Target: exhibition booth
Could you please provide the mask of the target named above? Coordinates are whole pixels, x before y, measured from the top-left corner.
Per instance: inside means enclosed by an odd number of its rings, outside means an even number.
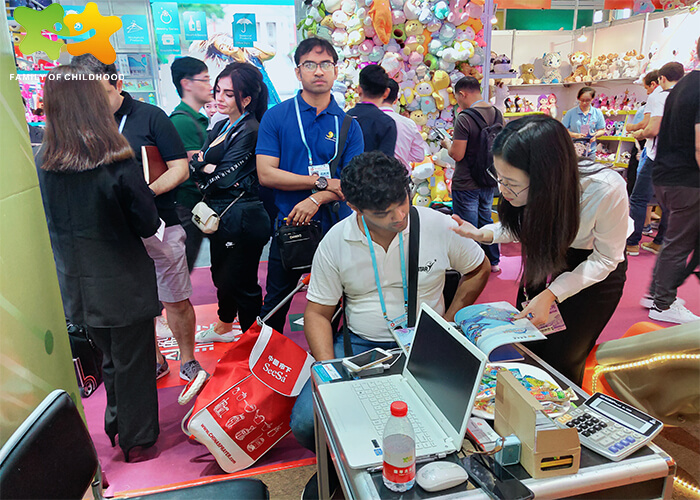
[[[50,69],[71,62],[66,39],[57,54],[29,50],[27,28],[11,15],[20,4],[9,1],[0,55],[3,169],[1,290],[0,390],[0,498],[46,497],[167,498],[270,498],[270,481],[301,485],[287,497],[296,499],[313,471],[319,498],[666,498],[700,493],[694,471],[678,472],[674,454],[654,441],[665,427],[697,432],[700,396],[697,380],[700,352],[698,322],[669,328],[625,318],[626,326],[600,342],[588,356],[582,384],[578,386],[527,348],[527,341],[546,338],[527,319],[515,320],[516,309],[495,300],[500,285],[517,294],[520,261],[501,283],[492,284],[489,304],[465,307],[450,324],[425,305],[412,336],[395,336],[400,349],[380,358],[312,362],[303,333],[305,301],[297,294],[284,333],[289,345],[270,350],[275,332],[263,325],[238,333],[234,344],[198,344],[195,352],[215,378],[227,370],[241,379],[183,383],[175,374],[158,382],[161,434],[156,450],[133,463],[125,463],[102,434],[105,391],[71,349],[26,125],[43,128],[43,87]],[[594,161],[625,176],[635,142],[625,129],[648,99],[640,78],[671,61],[682,63],[686,73],[698,69],[697,41],[700,34],[699,3],[599,0],[586,10],[575,6],[557,29],[545,29],[530,14],[546,18],[558,0],[372,0],[219,0],[191,3],[136,0],[76,0],[62,6],[65,14],[82,14],[90,2],[105,16],[118,16],[122,26],[110,37],[125,92],[170,114],[180,101],[169,70],[174,60],[187,55],[204,61],[213,80],[230,62],[249,62],[259,69],[270,95],[269,108],[294,96],[299,88],[292,54],[299,42],[313,36],[330,41],[340,57],[332,97],[346,111],[358,103],[359,71],[377,63],[400,85],[395,111],[413,121],[425,142],[425,159],[411,164],[412,204],[449,210],[455,163],[440,142],[453,134],[458,108],[453,87],[465,75],[481,80],[483,98],[501,110],[506,121],[540,113],[561,120],[584,86],[596,89],[592,105],[605,116],[605,134],[599,137]],[[429,440],[416,437],[413,457],[417,484],[404,493],[388,489],[381,430],[389,417],[389,408],[372,409],[376,381],[393,376],[407,381],[422,413],[412,413],[414,430],[429,421],[441,429],[442,448],[423,453]],[[312,383],[316,455],[301,447],[290,433],[289,413],[306,380]],[[215,289],[202,270],[194,269],[197,330],[207,329],[217,321]],[[180,360],[176,340],[158,337],[157,345],[167,359]],[[302,467],[310,468],[303,480],[272,477]],[[349,395],[341,391],[344,382],[367,384]],[[364,408],[370,417],[365,430],[358,413]],[[41,36],[61,41],[49,27]],[[671,395],[663,380],[677,381]]]

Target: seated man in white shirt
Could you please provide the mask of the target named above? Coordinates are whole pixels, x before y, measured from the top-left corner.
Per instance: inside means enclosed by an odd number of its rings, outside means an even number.
[[[341,188],[347,203],[356,212],[334,226],[321,241],[314,257],[304,319],[304,331],[312,353],[317,361],[343,357],[343,335],[334,338],[331,320],[341,296],[345,295],[345,307],[353,355],[377,347],[389,349],[397,346],[390,332],[390,320],[405,327],[408,313],[403,282],[408,282],[409,199],[409,179],[407,171],[397,159],[378,152],[369,152],[356,156],[341,173]],[[450,231],[456,224],[450,217],[428,208],[417,207],[420,223],[417,308],[424,302],[451,322],[458,310],[475,302],[484,287],[490,274],[490,264],[479,245]],[[310,381],[299,396],[292,413],[291,425],[294,435],[303,446],[314,450],[313,415]],[[445,280],[445,270],[455,269],[463,275],[451,304],[446,311],[442,292]]]

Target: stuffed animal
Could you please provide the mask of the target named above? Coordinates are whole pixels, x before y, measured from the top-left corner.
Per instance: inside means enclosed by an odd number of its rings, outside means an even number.
[[[506,54],[501,54],[492,59],[493,71],[494,73],[501,74],[512,72],[515,72],[511,67],[511,63],[510,58],[505,55]]]
[[[620,59],[618,53],[610,53],[607,57],[607,61],[609,66],[609,70],[608,74],[610,79],[619,79],[621,74],[620,71]]]
[[[605,80],[609,78],[609,66],[607,61],[607,57],[604,53],[595,59],[591,64],[590,71],[591,78],[595,81]]]
[[[543,78],[541,79],[542,83],[559,83],[562,81],[562,77],[560,73],[561,61],[561,54],[557,52],[544,53],[542,62],[544,70]]]
[[[633,79],[638,77],[640,73],[641,66],[644,56],[637,54],[636,50],[632,50],[627,52],[625,56],[623,56],[624,65],[624,69],[621,75],[622,78],[631,78]]]
[[[534,72],[534,64],[520,64],[521,77],[524,84],[535,84],[540,83],[540,80],[535,77]]]
[[[392,19],[390,6],[388,0],[374,0],[369,10],[369,16],[372,20],[373,28],[383,44],[389,43],[391,37],[392,27]]]
[[[452,0],[450,3],[450,11],[447,17],[447,21],[456,25],[460,25],[464,23],[469,20],[470,16],[468,8],[469,0]],[[479,17],[475,16],[471,16],[472,17]]]
[[[433,97],[434,90],[430,81],[421,81],[415,88],[416,97],[420,102],[420,108],[423,113],[426,114],[432,113],[438,110],[435,99]]]
[[[432,80],[433,90],[432,95],[435,101],[438,110],[442,110],[448,106],[457,104],[451,85],[450,78],[447,72],[439,70],[434,73]]]
[[[415,165],[411,174],[411,177],[413,185],[411,192],[413,196],[412,200],[414,205],[421,206],[429,206],[431,199],[431,193],[429,181],[428,181],[435,172],[435,167],[429,157],[425,157],[424,161]]]
[[[546,115],[550,115],[549,104],[549,99],[548,95],[544,94],[543,94],[538,97],[537,102],[537,111],[544,113]]]
[[[436,165],[434,175],[430,177],[429,182],[432,201],[440,202],[449,201],[449,193],[445,179],[445,172],[443,167]]]
[[[577,51],[569,55],[569,60],[572,67],[572,74],[563,81],[568,82],[582,82],[591,80],[588,69],[588,65],[590,62],[590,57],[588,53],[583,51]]]
[[[516,109],[514,104],[510,97],[507,97],[504,101],[504,107],[507,113],[515,113]]]

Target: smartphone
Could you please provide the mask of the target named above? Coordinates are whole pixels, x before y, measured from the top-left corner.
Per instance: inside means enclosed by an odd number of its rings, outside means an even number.
[[[392,355],[385,350],[380,348],[375,348],[362,353],[342,360],[342,364],[351,372],[358,372],[370,367],[374,366],[384,361],[391,359]]]
[[[528,500],[534,498],[534,493],[502,466],[493,460],[490,456],[486,456],[474,454],[462,459],[463,464],[471,480],[478,486],[491,498],[498,500]]]

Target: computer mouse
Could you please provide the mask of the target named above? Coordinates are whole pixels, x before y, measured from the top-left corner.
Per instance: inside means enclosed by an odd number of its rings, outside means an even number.
[[[468,475],[465,469],[458,464],[446,461],[437,461],[425,465],[416,473],[416,481],[423,489],[429,492],[441,491],[458,485],[464,482],[468,479]]]

